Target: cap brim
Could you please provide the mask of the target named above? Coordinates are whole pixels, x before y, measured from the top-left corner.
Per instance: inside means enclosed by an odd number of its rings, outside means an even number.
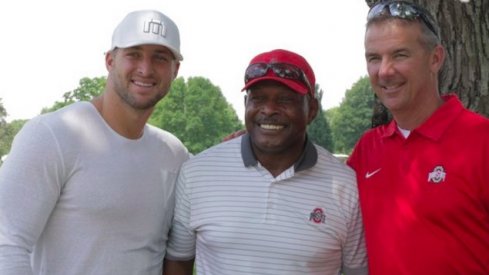
[[[308,88],[304,85],[295,81],[290,79],[282,78],[275,76],[265,76],[257,78],[256,78],[250,81],[243,87],[241,91],[247,90],[252,86],[259,82],[266,80],[271,80],[276,81],[288,87],[294,91],[302,95],[304,95],[308,94]]]
[[[177,50],[170,46],[164,43],[159,43],[153,41],[153,40],[143,41],[139,40],[136,42],[137,41],[131,42],[132,41],[119,45],[112,45],[111,51],[117,47],[118,48],[126,48],[143,45],[158,45],[163,46],[170,50],[173,54],[177,60],[182,61],[183,59],[183,57]]]

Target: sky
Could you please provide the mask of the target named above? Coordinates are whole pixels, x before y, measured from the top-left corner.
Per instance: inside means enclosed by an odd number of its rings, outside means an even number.
[[[324,92],[322,103],[323,109],[338,106],[347,90],[362,77],[367,74],[364,58],[363,41],[366,15],[368,8],[364,0],[323,1],[319,0],[172,0],[86,0],[80,1],[38,0],[18,1],[1,1],[0,6],[0,33],[2,37],[0,71],[0,97],[8,114],[7,121],[18,119],[28,119],[39,114],[42,108],[52,106],[55,101],[61,101],[63,94],[78,87],[80,78],[106,76],[104,53],[109,49],[113,30],[126,14],[133,10],[148,9],[160,10],[175,21],[180,31],[181,49],[184,59],[181,64],[179,75],[185,78],[197,76],[205,77],[220,88],[227,101],[233,106],[239,117],[243,120],[244,108],[242,88],[245,70],[250,60],[259,53],[279,48],[297,52],[306,58],[314,70],[317,83]]]

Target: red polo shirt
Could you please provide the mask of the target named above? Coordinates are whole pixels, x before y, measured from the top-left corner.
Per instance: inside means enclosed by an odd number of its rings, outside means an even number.
[[[445,103],[424,123],[412,131],[407,139],[402,136],[395,122],[369,130],[360,139],[347,163],[356,171],[365,230],[370,271],[371,275],[388,274],[430,275],[471,274],[489,274],[489,120],[465,109],[455,95],[444,96]]]

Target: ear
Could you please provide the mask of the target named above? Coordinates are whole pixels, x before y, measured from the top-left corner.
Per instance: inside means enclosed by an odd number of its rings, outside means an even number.
[[[433,72],[438,73],[439,71],[442,67],[445,59],[445,55],[446,55],[444,47],[442,45],[438,45],[432,50],[431,68]]]
[[[112,50],[105,53],[105,62],[106,68],[109,72],[112,69],[114,60],[115,51]]]
[[[181,63],[178,61],[176,61],[175,68],[173,76],[173,79],[176,79],[177,78],[180,66]]]
[[[308,124],[309,124],[314,120],[318,113],[319,108],[319,104],[318,99],[314,97],[309,100],[309,104],[308,119]]]

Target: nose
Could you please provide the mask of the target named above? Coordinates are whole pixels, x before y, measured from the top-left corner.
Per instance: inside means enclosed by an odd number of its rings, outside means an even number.
[[[392,75],[394,71],[393,62],[392,63],[390,59],[384,58],[380,63],[378,70],[378,73],[379,77],[384,77]]]
[[[271,99],[269,99],[262,105],[261,112],[264,114],[269,116],[274,114],[278,113],[278,104],[275,100]]]
[[[152,75],[153,71],[153,66],[152,61],[151,59],[147,57],[144,57],[139,60],[137,70],[138,74],[139,74],[143,76],[147,76]]]

